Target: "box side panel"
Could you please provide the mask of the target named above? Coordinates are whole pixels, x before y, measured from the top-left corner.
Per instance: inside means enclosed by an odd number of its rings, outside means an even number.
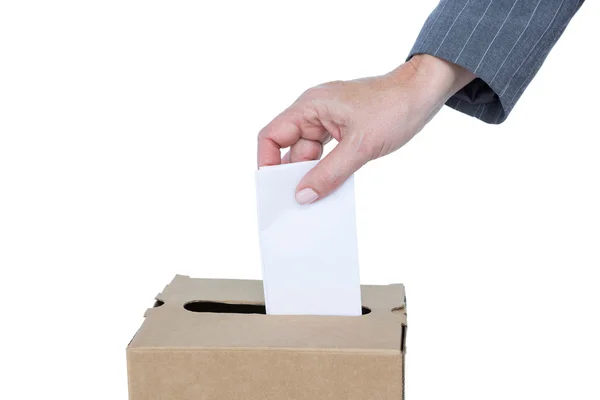
[[[403,358],[400,351],[397,355],[349,352],[292,351],[272,350],[153,350],[129,349],[128,360],[130,400],[223,400],[227,399],[268,400],[310,400],[329,399],[362,400],[366,399],[381,400],[401,400],[403,396]]]

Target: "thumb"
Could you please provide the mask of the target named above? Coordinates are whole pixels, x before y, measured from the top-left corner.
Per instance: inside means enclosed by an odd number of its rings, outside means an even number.
[[[365,152],[361,152],[362,147],[362,135],[358,135],[358,138],[348,137],[343,138],[337,146],[313,168],[306,174],[296,188],[296,201],[301,204],[307,204],[312,203],[332,193],[369,160],[369,156]]]

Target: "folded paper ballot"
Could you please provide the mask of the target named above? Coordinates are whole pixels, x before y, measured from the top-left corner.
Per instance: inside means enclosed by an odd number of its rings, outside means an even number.
[[[260,168],[256,173],[259,237],[263,276],[263,281],[267,314],[278,315],[331,315],[356,316],[362,313],[358,258],[353,175],[346,181],[334,193],[309,205],[299,205],[295,199],[295,190],[302,177],[319,161],[308,161]]]

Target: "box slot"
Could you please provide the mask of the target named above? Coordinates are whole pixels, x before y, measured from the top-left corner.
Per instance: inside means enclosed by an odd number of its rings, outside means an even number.
[[[266,315],[266,308],[264,304],[231,303],[207,301],[193,301],[185,304],[184,307],[187,311],[198,313],[214,313],[237,314],[253,314]],[[372,311],[367,307],[362,306],[362,315],[367,315]],[[160,305],[155,305],[155,307],[162,305],[162,301]]]
[[[230,303],[219,302],[201,301],[193,301],[185,304],[184,308],[189,311],[199,313],[216,313],[239,314],[266,314],[266,308],[264,304],[252,304]]]

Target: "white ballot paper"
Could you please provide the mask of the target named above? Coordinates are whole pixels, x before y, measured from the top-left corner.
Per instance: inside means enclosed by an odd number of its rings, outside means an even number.
[[[295,199],[295,190],[302,177],[318,162],[309,161],[260,168],[256,174],[259,234],[264,290],[267,314],[276,315],[331,315],[354,316],[362,314],[358,258],[353,175],[332,194],[309,205],[299,205]]]

